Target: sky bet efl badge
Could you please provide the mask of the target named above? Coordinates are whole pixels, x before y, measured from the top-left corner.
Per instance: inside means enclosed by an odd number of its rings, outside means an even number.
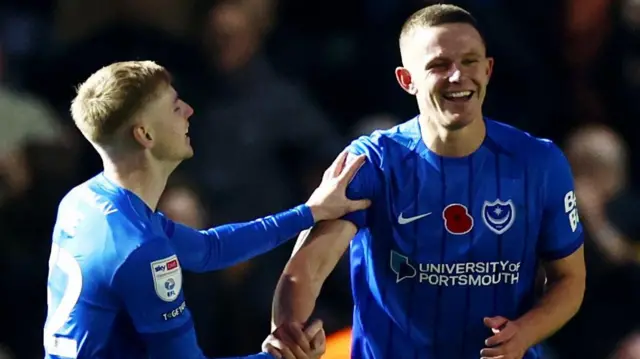
[[[151,267],[154,281],[155,291],[160,299],[167,302],[171,302],[177,299],[182,287],[182,275],[178,259],[176,255],[174,255],[164,259],[152,262]]]

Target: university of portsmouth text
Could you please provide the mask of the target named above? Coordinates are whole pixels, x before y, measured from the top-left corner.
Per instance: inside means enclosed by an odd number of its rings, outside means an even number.
[[[471,262],[444,264],[435,264],[421,263],[419,266],[419,274],[418,279],[420,282],[436,286],[489,286],[503,283],[512,285],[517,283],[519,279],[520,262],[497,261],[495,262]]]

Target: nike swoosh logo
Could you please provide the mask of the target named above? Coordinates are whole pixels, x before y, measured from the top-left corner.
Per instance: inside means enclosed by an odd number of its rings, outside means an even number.
[[[402,225],[410,223],[420,219],[428,216],[432,214],[432,212],[430,212],[428,213],[419,215],[411,217],[403,217],[403,213],[399,213],[401,214],[398,216],[398,223]]]

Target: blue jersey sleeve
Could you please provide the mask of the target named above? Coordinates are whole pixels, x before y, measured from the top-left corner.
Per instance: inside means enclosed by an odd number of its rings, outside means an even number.
[[[300,205],[290,210],[248,222],[229,224],[201,231],[196,230],[174,222],[164,217],[164,230],[172,240],[172,244],[185,269],[196,272],[201,272],[225,268],[247,260],[275,248],[314,224],[313,216],[308,206]]]
[[[197,343],[196,334],[190,313],[186,306],[182,290],[182,281],[181,264],[170,243],[163,237],[146,242],[130,254],[114,275],[112,285],[118,295],[131,319],[136,330],[144,340],[149,359],[171,359],[175,358],[190,359],[206,359]],[[262,353],[254,355],[228,359],[274,359],[269,354]]]
[[[356,174],[347,188],[347,197],[352,200],[367,199],[374,200],[380,181],[379,177],[380,153],[377,147],[369,137],[362,137],[352,142],[347,148],[350,154],[355,156],[362,155],[366,155],[366,161]],[[371,209],[367,209],[347,214],[342,218],[350,221],[356,225],[359,229],[367,226],[367,214]]]
[[[205,358],[196,343],[194,327],[190,314],[186,306],[182,290],[182,276],[180,264],[168,240],[163,238],[157,238],[145,242],[128,256],[118,269],[113,278],[112,286],[118,295],[131,319],[136,330],[145,340],[147,344],[147,349],[154,353],[151,358],[166,358],[173,357],[196,358]],[[160,346],[167,352],[156,353],[157,344],[163,342],[168,343]],[[182,338],[169,341],[168,338]]]
[[[547,260],[555,260],[563,258],[573,253],[583,244],[583,230],[579,219],[571,169],[565,156],[555,144],[547,141],[548,147],[546,153],[541,158],[545,167],[544,176],[543,203],[543,213],[541,233],[538,249],[541,258]]]

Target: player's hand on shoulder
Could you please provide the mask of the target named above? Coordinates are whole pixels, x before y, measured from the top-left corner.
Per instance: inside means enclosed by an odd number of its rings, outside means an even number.
[[[486,348],[482,349],[480,353],[482,359],[490,359],[494,358],[507,359],[522,359],[531,345],[527,341],[519,324],[515,321],[511,321],[504,317],[498,316],[499,317],[484,318],[484,325],[491,329],[494,335],[485,340]]]
[[[311,209],[315,222],[340,218],[348,213],[360,210],[365,209],[370,205],[370,201],[366,199],[362,200],[351,200],[347,198],[346,193],[347,187],[357,172],[366,160],[364,155],[356,156],[343,151],[334,161],[330,167],[324,173],[322,182],[319,187],[315,190],[307,202],[307,204]]]
[[[262,350],[269,353],[279,359],[318,359],[325,353],[326,347],[326,339],[321,320],[315,320],[307,328],[303,330],[303,325],[299,323],[287,323],[280,326],[266,338],[262,345]]]

